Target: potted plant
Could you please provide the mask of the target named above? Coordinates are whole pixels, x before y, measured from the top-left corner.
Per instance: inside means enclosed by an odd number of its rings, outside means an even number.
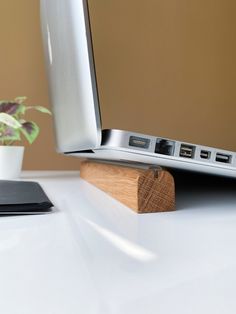
[[[5,101],[7,100],[0,101],[0,179],[15,179],[19,177],[21,171],[24,151],[24,146],[16,146],[15,143],[20,142],[23,136],[31,145],[34,142],[38,135],[40,130],[39,126],[34,122],[25,120],[24,117],[28,110],[36,110],[42,113],[51,114],[49,110],[44,107],[40,106],[29,106],[25,104],[27,97],[18,97],[11,101]]]

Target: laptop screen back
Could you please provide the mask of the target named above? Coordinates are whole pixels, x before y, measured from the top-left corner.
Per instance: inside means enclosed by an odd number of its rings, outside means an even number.
[[[88,10],[87,1],[83,0],[41,0],[41,23],[49,83],[49,89],[53,111],[58,152],[70,152],[89,149],[99,147],[101,140],[101,127],[99,106],[95,72]]]

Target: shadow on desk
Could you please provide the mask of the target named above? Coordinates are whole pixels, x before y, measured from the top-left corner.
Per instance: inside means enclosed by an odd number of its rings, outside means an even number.
[[[201,207],[202,208],[206,207],[211,208],[222,207],[229,208],[234,210],[234,204],[236,209],[236,179],[210,175],[180,171],[171,171],[175,179],[176,189],[176,198],[177,210],[182,210],[188,208],[192,209]]]

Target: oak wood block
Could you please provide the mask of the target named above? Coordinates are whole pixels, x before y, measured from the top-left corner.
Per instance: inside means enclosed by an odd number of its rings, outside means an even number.
[[[80,174],[81,178],[82,178],[113,197],[138,213],[145,213],[158,212],[171,211],[175,210],[175,185],[173,177],[168,171],[161,169],[142,169],[123,166],[90,161],[85,161],[81,163]]]

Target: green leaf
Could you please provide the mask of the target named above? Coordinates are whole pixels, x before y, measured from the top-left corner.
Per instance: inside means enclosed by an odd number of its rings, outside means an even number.
[[[27,97],[25,96],[18,96],[20,97],[16,97],[15,100],[16,102],[20,104],[24,103],[27,99]]]
[[[1,112],[0,115],[0,123],[2,123],[6,125],[15,129],[17,129],[21,127],[22,126],[21,123],[18,122],[15,118],[10,115],[6,113]]]
[[[12,116],[14,116],[18,114],[19,113],[23,113],[25,112],[24,105],[20,104],[16,102],[5,102],[0,104],[0,112],[3,112],[8,114]]]
[[[0,141],[17,141],[21,140],[19,129],[16,129],[8,128],[6,129],[5,129],[3,133],[0,134]]]
[[[10,101],[8,100],[0,100],[0,106],[2,103],[6,103]]]
[[[26,110],[26,106],[22,104],[20,104],[19,111],[18,109],[17,114],[19,114],[24,115]]]
[[[30,106],[26,107],[26,110],[33,109],[34,109],[43,113],[50,114],[51,116],[51,111],[46,108],[42,106]]]
[[[23,123],[21,128],[19,129],[23,134],[30,144],[32,144],[34,142],[38,135],[40,130],[37,124],[36,123],[31,121],[32,122],[27,122]]]

